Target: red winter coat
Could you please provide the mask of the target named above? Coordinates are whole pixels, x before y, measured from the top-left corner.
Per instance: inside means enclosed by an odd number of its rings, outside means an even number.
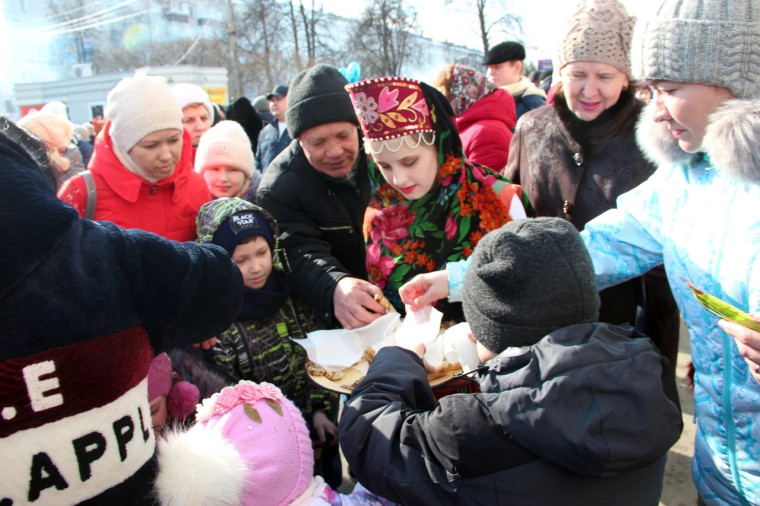
[[[499,172],[506,166],[507,162],[512,133],[516,123],[516,115],[514,99],[509,93],[502,89],[498,89],[492,93],[478,100],[456,119],[456,124],[462,143],[465,156],[468,161],[481,164]]]
[[[113,150],[109,121],[96,139],[93,154],[89,166],[97,188],[96,205],[94,220],[110,221],[126,229],[138,228],[177,241],[193,241],[196,234],[195,220],[197,212],[201,205],[212,199],[203,177],[193,171],[191,136],[183,130],[183,149],[179,160],[172,176],[153,184],[126,169],[119,160]],[[67,180],[58,192],[58,197],[76,208],[83,218],[87,201],[85,184],[80,174]]]

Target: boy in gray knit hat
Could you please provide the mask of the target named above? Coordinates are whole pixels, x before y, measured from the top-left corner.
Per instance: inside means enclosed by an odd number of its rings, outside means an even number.
[[[339,427],[342,450],[352,470],[364,486],[375,493],[400,504],[471,504],[656,505],[659,499],[666,451],[679,437],[683,422],[673,393],[666,393],[662,376],[668,372],[667,362],[650,340],[631,329],[596,322],[599,302],[591,260],[576,229],[560,218],[513,221],[484,236],[476,248],[465,281],[464,310],[478,344],[479,357],[487,363],[475,372],[481,393],[445,395],[437,405],[421,357],[425,347],[413,346],[414,351],[391,346],[379,350],[364,380],[356,386],[344,408]]]

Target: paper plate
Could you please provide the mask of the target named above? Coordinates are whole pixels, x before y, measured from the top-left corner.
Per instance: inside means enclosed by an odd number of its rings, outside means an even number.
[[[339,380],[333,381],[323,376],[314,376],[307,372],[311,380],[320,386],[328,390],[343,394],[350,394],[355,382],[366,375],[369,365],[366,360],[362,360],[349,368],[343,369],[344,377]],[[461,365],[447,370],[443,375],[432,377],[428,375],[429,383],[431,387],[442,385],[454,379],[454,376],[462,372]]]

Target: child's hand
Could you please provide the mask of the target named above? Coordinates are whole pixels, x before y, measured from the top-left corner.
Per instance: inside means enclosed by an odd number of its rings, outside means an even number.
[[[398,345],[401,347],[409,350],[415,353],[422,359],[424,368],[425,368],[427,374],[434,374],[438,372],[438,368],[428,363],[424,356],[426,352],[426,346],[422,342],[408,345]]]
[[[323,411],[316,411],[313,415],[312,422],[313,428],[319,440],[314,442],[321,446],[332,446],[337,443],[338,427],[333,423],[329,419]]]

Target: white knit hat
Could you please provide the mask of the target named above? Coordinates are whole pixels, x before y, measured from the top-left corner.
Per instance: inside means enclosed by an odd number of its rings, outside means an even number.
[[[193,104],[203,104],[206,108],[212,121],[214,117],[214,107],[208,93],[199,86],[188,83],[177,83],[170,87],[176,97],[180,105],[181,109]]]
[[[111,124],[109,133],[114,143],[125,153],[129,152],[142,138],[153,132],[166,129],[176,129],[182,131],[182,112],[177,100],[166,83],[164,77],[158,76],[149,76],[142,72],[136,72],[134,76],[122,79],[108,94],[105,112],[106,119],[110,120]]]
[[[760,98],[760,5],[754,0],[665,0],[661,5],[654,20],[648,23],[645,30],[642,51],[640,76],[647,79],[706,84],[727,88],[738,98],[749,99]]]
[[[202,173],[206,168],[224,166],[237,168],[245,173],[248,178],[252,176],[254,165],[254,158],[249,139],[242,126],[235,121],[225,120],[219,122],[205,133],[201,138],[196,152],[195,167],[196,172]]]

